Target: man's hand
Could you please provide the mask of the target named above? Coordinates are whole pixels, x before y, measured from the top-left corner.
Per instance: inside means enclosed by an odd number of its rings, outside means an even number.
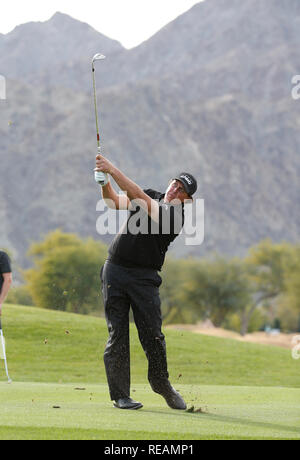
[[[103,189],[104,194],[103,195],[104,199],[106,198],[113,199],[117,209],[131,209],[131,201],[135,200],[135,204],[143,208],[154,221],[158,222],[159,218],[159,206],[157,202],[149,197],[137,184],[127,177],[117,168],[102,155],[97,155],[96,160],[96,166],[95,171],[106,173],[111,175],[121,190],[126,191],[127,197],[113,194],[110,184],[107,184]]]
[[[101,155],[97,155],[96,158],[96,168],[93,170],[97,172],[103,172],[112,175],[115,169],[115,167],[111,162]]]
[[[0,318],[2,314],[2,304],[0,304]]]

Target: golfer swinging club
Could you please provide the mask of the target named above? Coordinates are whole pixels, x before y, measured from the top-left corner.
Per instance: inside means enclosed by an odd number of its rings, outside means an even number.
[[[115,237],[109,248],[108,257],[101,271],[102,291],[109,336],[104,355],[104,360],[111,399],[116,407],[122,409],[138,409],[143,407],[141,403],[130,399],[130,360],[129,337],[129,311],[131,306],[140,341],[148,360],[148,378],[153,391],[163,396],[170,408],[185,410],[186,405],[182,397],[170,384],[168,371],[165,338],[161,330],[162,324],[161,308],[159,290],[162,280],[158,273],[162,267],[169,244],[179,235],[184,222],[184,200],[191,200],[197,188],[197,182],[191,174],[183,173],[172,180],[164,194],[151,189],[143,190],[126,176],[102,155],[97,155],[95,171],[105,173],[107,178],[102,188],[103,198],[109,207],[119,210],[129,209],[129,216],[127,222]],[[109,176],[113,178],[119,187],[127,195],[117,194],[110,183]]]

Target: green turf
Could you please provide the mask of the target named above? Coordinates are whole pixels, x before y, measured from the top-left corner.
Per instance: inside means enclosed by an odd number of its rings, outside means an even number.
[[[106,382],[103,360],[103,353],[107,338],[106,324],[103,319],[29,307],[6,306],[3,321],[3,327],[6,338],[8,363],[13,380],[25,382],[79,382],[102,383]],[[166,330],[166,335],[170,373],[172,381],[187,384],[204,384],[257,386],[271,386],[300,387],[299,361],[292,359],[290,350],[276,347],[244,343],[233,340],[217,338],[186,332]],[[147,374],[147,363],[133,324],[131,332],[132,378],[133,383],[145,383]]]
[[[113,408],[107,397],[107,389],[105,385],[86,385],[84,390],[75,390],[76,385],[62,384],[14,383],[10,385],[0,383],[0,389],[3,399],[1,406],[0,439],[122,439],[127,440],[150,439],[179,440],[210,439],[300,439],[300,389],[260,387],[242,387],[187,385],[179,385],[179,389],[190,405],[203,409],[204,413],[190,413],[168,409],[161,397],[149,391],[147,385],[135,385],[134,397],[144,402],[144,408],[138,411],[121,411]],[[52,407],[58,406],[59,410]]]
[[[13,382],[12,386],[5,384],[4,362],[0,361],[0,439],[146,439],[172,439],[176,440],[201,439],[300,439],[300,384],[299,361],[292,359],[290,350],[269,346],[251,344],[178,331],[166,331],[171,381],[180,390],[190,407],[201,408],[204,413],[189,413],[169,409],[162,398],[151,391],[147,381],[147,364],[133,325],[131,341],[132,363],[132,396],[144,403],[144,408],[138,412],[122,411],[113,408],[109,399],[102,357],[107,337],[106,325],[103,319],[34,308],[6,305],[2,320],[6,340],[9,369]],[[74,390],[77,386],[86,390]]]

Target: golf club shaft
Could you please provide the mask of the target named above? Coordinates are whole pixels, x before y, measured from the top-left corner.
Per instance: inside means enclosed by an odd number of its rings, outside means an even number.
[[[98,154],[101,154],[100,133],[99,126],[98,108],[97,105],[97,93],[96,88],[95,69],[94,64],[93,62],[92,68],[93,84],[94,98],[95,114],[96,126],[97,136]],[[107,176],[105,173],[101,172],[95,172],[95,178],[97,182],[101,185],[105,185],[107,182]]]
[[[97,140],[98,150],[101,150],[100,141],[99,125],[98,118],[97,99],[96,85],[95,76],[95,69],[94,64],[92,70],[93,82],[94,98],[95,114],[96,126],[97,136]]]

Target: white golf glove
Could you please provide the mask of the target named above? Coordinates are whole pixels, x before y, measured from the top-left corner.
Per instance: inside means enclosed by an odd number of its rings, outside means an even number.
[[[95,181],[103,187],[104,186],[109,182],[109,179],[108,174],[104,173],[100,171],[95,171],[94,175],[95,179]]]

